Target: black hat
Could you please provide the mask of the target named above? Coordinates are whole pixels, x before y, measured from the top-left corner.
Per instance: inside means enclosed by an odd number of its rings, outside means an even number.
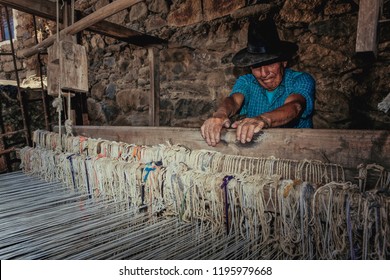
[[[278,34],[275,23],[272,19],[268,18],[262,21],[251,21],[248,28],[248,37],[247,48],[241,50],[235,54],[232,60],[233,64],[238,67],[259,66],[270,64],[275,62],[288,60],[297,51],[298,47],[296,44],[289,42],[280,40]]]

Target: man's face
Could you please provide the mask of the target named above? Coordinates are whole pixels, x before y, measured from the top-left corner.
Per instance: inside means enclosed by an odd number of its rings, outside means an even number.
[[[282,81],[283,79],[284,70],[287,64],[286,60],[283,62],[279,62],[254,68],[252,66],[251,69],[252,73],[260,84],[262,86],[268,91],[272,91],[277,88]]]

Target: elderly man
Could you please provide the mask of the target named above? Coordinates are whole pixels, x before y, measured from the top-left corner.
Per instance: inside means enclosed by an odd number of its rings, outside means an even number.
[[[248,29],[248,39],[247,48],[240,51],[233,57],[232,63],[238,67],[250,67],[251,73],[238,78],[229,97],[226,97],[211,118],[207,119],[201,127],[201,133],[203,137],[210,146],[215,146],[220,140],[220,134],[223,127],[230,128],[236,128],[236,139],[242,143],[250,142],[254,134],[266,128],[279,127],[312,128],[312,115],[314,103],[315,81],[309,74],[286,68],[288,59],[297,51],[297,46],[292,43],[280,40],[275,25],[271,19],[260,22],[251,22]],[[242,119],[231,124],[230,118],[238,113],[242,115]]]

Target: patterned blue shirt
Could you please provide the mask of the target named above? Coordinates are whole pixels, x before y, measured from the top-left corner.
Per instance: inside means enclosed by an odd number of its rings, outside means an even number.
[[[246,117],[255,117],[261,114],[272,111],[284,105],[286,98],[292,94],[301,94],[306,100],[306,107],[300,118],[282,127],[309,128],[313,128],[312,119],[314,104],[315,81],[309,74],[302,72],[295,71],[291,69],[286,68],[282,82],[273,92],[273,97],[271,101],[269,101],[266,90],[261,86],[252,74],[247,74],[239,77],[234,86],[230,95],[236,93],[240,93],[244,95],[244,102],[240,111],[240,115],[246,115]]]

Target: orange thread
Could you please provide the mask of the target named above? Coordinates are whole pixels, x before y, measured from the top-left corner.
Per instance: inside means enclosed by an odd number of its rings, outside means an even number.
[[[80,145],[79,143],[80,151],[80,155],[82,153],[83,149],[82,147],[84,142],[87,141],[88,138],[86,137],[81,136],[79,137],[80,141]]]

